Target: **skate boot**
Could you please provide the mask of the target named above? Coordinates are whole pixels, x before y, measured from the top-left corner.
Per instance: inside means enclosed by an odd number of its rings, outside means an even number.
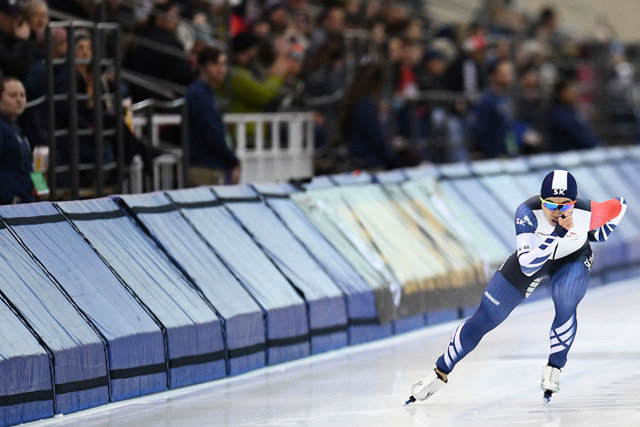
[[[561,371],[560,369],[549,365],[542,368],[542,375],[541,388],[544,392],[543,397],[544,404],[548,404],[552,395],[560,390],[559,383],[559,378]]]
[[[412,394],[409,398],[404,404],[409,404],[414,402],[417,400],[425,400],[435,393],[447,383],[447,381],[443,381],[442,377],[435,370],[431,371],[428,377],[416,383],[412,387]]]

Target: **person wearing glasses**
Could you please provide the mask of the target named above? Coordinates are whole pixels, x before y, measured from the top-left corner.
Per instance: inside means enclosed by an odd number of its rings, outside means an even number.
[[[559,392],[559,377],[576,334],[577,326],[576,310],[586,291],[593,259],[590,242],[605,242],[626,213],[627,203],[621,196],[601,203],[578,198],[577,180],[566,170],[554,170],[546,175],[542,183],[540,193],[520,204],[515,213],[516,249],[496,272],[488,284],[478,309],[473,315],[456,328],[444,353],[438,358],[435,368],[428,377],[414,384],[407,404],[420,400],[425,400],[445,385],[455,365],[476,347],[484,335],[504,321],[517,305],[530,295],[545,276],[549,276],[555,314],[550,333],[550,353],[547,365],[543,367],[541,386],[544,400],[548,403],[553,392]]]

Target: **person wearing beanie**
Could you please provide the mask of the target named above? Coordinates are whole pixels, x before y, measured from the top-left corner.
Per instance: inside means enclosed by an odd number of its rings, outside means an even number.
[[[550,352],[547,363],[543,368],[541,385],[544,400],[548,403],[552,394],[559,391],[559,378],[561,370],[566,364],[568,353],[575,338],[578,324],[576,310],[586,291],[593,259],[591,242],[605,242],[627,211],[625,198],[619,197],[600,203],[578,197],[578,188],[575,178],[566,170],[553,170],[546,175],[541,186],[540,193],[520,204],[515,213],[516,250],[507,259],[490,280],[477,311],[457,327],[444,352],[438,359],[435,368],[427,378],[413,385],[408,403],[418,400],[425,400],[447,383],[448,377],[458,362],[475,349],[483,336],[503,322],[516,307],[535,290],[543,278],[549,277],[555,313],[550,332]]]

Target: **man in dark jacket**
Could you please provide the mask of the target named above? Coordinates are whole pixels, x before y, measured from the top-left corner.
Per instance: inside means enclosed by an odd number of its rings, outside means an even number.
[[[197,59],[200,76],[189,88],[186,95],[188,113],[190,156],[189,180],[191,185],[208,185],[226,183],[238,183],[240,176],[240,166],[239,161],[228,145],[223,120],[217,104],[214,88],[224,81],[227,71],[227,56],[217,48],[205,47],[198,55]]]
[[[476,144],[476,149],[480,151],[484,157],[490,158],[516,155],[518,149],[516,140],[512,130],[513,120],[513,108],[508,92],[510,86],[513,80],[513,66],[509,60],[499,60],[490,67],[490,88],[485,91],[472,112],[471,121],[471,127]]]
[[[31,149],[28,141],[17,125],[16,120],[24,111],[26,103],[25,89],[19,79],[8,77],[3,80],[0,98],[0,204],[11,204],[34,201],[34,188],[30,176],[32,170],[31,155]]]
[[[562,81],[557,83],[554,89],[554,105],[549,118],[549,133],[551,150],[557,152],[578,149],[584,149],[596,147],[600,144],[599,140],[595,137],[584,121],[575,110],[576,94],[576,90],[573,83],[569,81]]]

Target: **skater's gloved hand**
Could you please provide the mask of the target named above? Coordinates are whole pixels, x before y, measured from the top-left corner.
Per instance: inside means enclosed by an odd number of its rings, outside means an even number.
[[[555,230],[556,234],[560,237],[564,237],[568,230],[573,229],[573,219],[571,213],[567,213],[569,214],[564,214],[558,218],[557,223]]]

